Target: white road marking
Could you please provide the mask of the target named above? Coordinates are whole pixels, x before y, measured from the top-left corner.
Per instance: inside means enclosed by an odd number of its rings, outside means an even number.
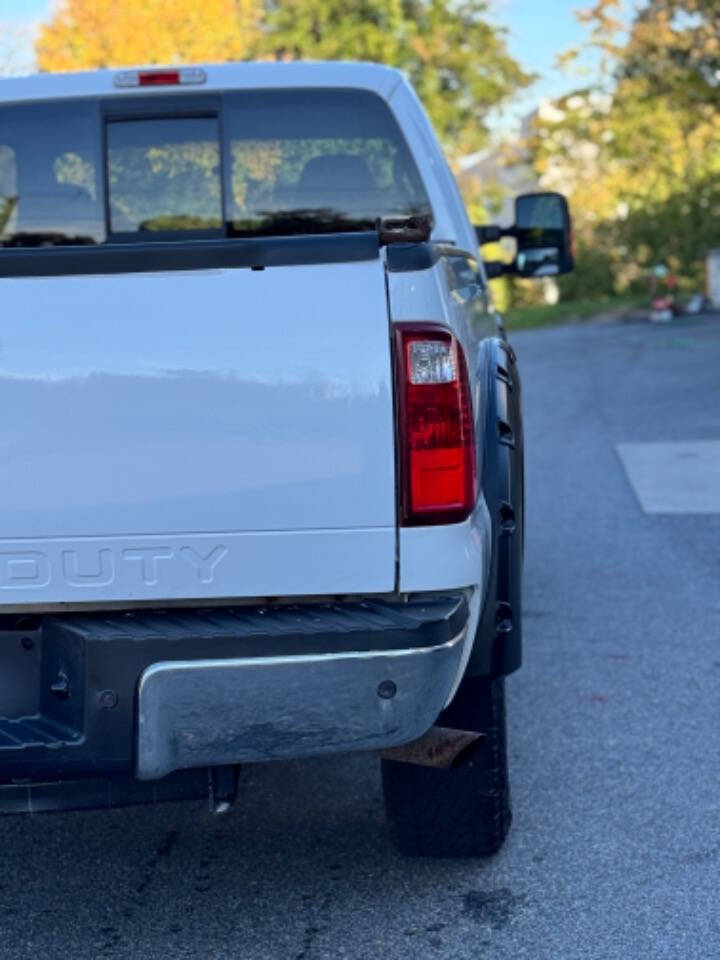
[[[646,514],[720,514],[720,440],[668,443],[623,443],[617,445],[617,451],[641,507]]]

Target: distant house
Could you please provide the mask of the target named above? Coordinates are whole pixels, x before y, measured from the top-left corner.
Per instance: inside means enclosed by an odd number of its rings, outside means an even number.
[[[461,162],[460,172],[456,175],[461,188],[469,197],[477,193],[492,194],[493,201],[497,197],[499,209],[492,209],[493,221],[509,226],[513,221],[513,199],[516,195],[537,189],[538,183],[527,153],[521,142],[505,142],[487,149]]]
[[[605,113],[610,109],[611,97],[596,91],[579,91],[553,101],[541,100],[537,108],[522,119],[518,138],[506,140],[474,155],[461,159],[459,167],[458,181],[470,196],[489,192],[497,195],[500,205],[499,212],[493,211],[493,219],[504,225],[512,222],[512,199],[518,194],[539,189],[557,190],[569,194],[580,169],[586,174],[591,170],[599,151],[598,145],[586,139],[571,139],[568,131],[560,126],[568,114]],[[563,137],[563,150],[558,150],[543,178],[539,178],[532,165],[528,141],[537,134]]]

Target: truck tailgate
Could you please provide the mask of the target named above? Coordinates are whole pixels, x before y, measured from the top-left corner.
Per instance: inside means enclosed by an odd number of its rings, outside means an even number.
[[[0,607],[39,604],[362,593],[392,591],[395,578],[395,499],[393,410],[387,303],[382,262],[375,261],[271,268],[0,280],[0,401],[4,413],[0,441]]]

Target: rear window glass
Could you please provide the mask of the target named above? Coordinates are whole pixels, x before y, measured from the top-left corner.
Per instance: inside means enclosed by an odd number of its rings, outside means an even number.
[[[98,131],[99,113],[97,104],[59,103],[7,107],[0,109],[0,244],[12,246],[31,246],[96,243],[105,239],[105,230],[100,171],[100,156]]]
[[[110,229],[112,233],[138,233],[195,230],[221,230],[222,214],[219,126],[217,117],[157,119],[109,122],[107,128],[107,149]]]
[[[244,237],[279,236],[373,230],[379,217],[431,216],[429,203],[414,161],[391,111],[378,96],[359,90],[301,90],[247,91],[194,99],[189,110],[182,96],[158,99],[158,112],[154,113],[152,97],[143,97],[141,116],[132,100],[110,101],[113,113],[105,118],[101,101],[0,106],[0,246],[38,246],[233,236]]]
[[[244,236],[291,233],[373,230],[378,217],[429,215],[429,204],[415,165],[390,110],[379,97],[360,91],[315,91],[299,90],[237,94],[228,97],[225,125],[231,175],[229,221],[233,231]]]

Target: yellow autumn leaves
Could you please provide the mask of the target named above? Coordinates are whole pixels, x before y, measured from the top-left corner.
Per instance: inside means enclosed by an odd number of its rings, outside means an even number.
[[[239,60],[249,56],[257,39],[260,19],[260,9],[256,0],[106,0],[69,0],[60,6],[52,20],[41,28],[36,45],[37,62],[40,70],[55,71],[140,64],[166,64],[186,62]]]

